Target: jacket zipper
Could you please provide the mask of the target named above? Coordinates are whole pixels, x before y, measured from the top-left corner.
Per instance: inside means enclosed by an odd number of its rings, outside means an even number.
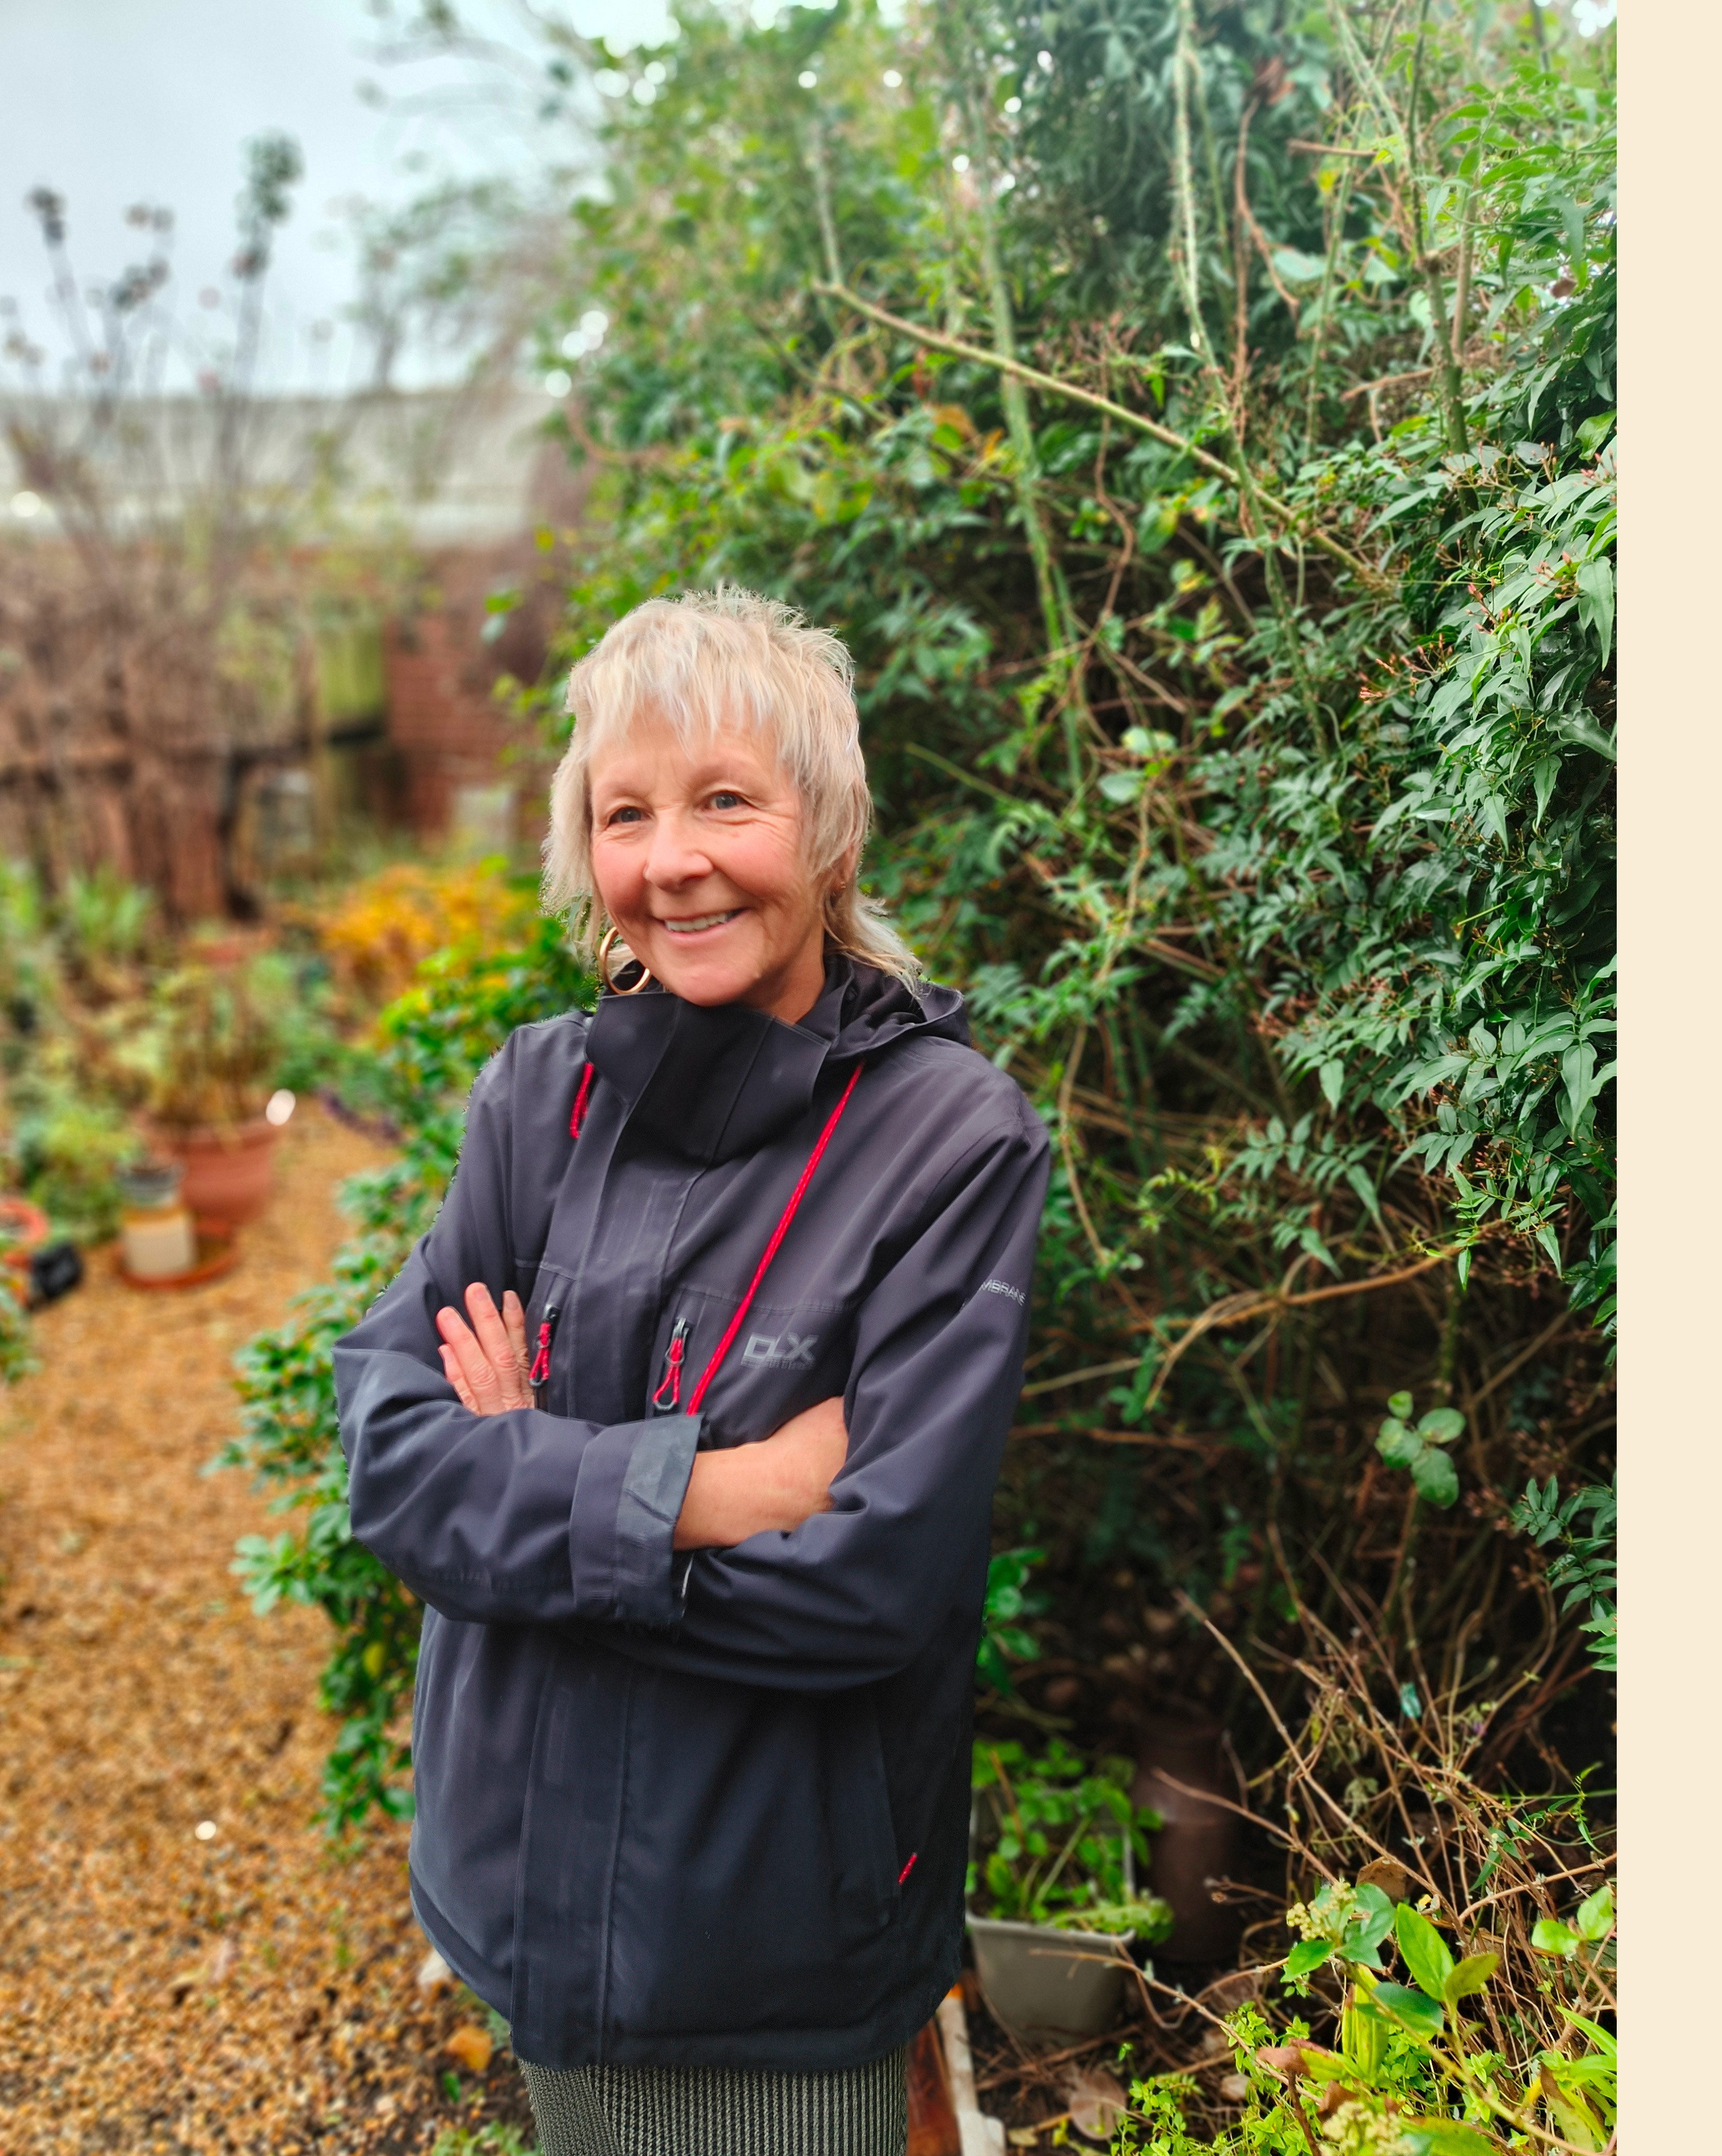
[[[675,1321],[666,1350],[663,1371],[658,1387],[651,1396],[650,1406],[655,1414],[674,1414],[680,1410],[682,1372],[686,1340],[691,1327],[689,1320],[680,1317]]]
[[[559,1306],[552,1304],[546,1306],[538,1329],[536,1349],[529,1374],[534,1408],[541,1409],[545,1406],[551,1368],[551,1353],[555,1333],[561,1313]]]

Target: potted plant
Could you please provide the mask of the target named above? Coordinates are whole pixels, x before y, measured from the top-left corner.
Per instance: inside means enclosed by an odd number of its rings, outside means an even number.
[[[238,1226],[259,1215],[268,1201],[279,1123],[265,1112],[286,1048],[293,1002],[290,968],[280,959],[265,952],[238,965],[195,960],[162,978],[152,993],[149,1020],[136,1055],[147,1077],[146,1108],[156,1148],[183,1165],[182,1200],[197,1218]]]
[[[1116,2019],[1135,1943],[1152,1943],[1170,1931],[1173,1912],[1161,1898],[1137,1889],[1159,1815],[1131,1801],[1132,1762],[1109,1757],[1091,1762],[1057,1738],[1036,1758],[1015,1742],[976,1741],[973,1757],[969,1926],[981,1990],[996,2020],[1030,2040],[1099,2033]]]

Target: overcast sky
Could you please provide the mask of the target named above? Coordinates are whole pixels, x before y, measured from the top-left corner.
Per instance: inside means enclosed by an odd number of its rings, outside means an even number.
[[[567,151],[566,132],[551,140],[530,123],[529,99],[503,125],[497,108],[451,107],[456,69],[388,64],[375,0],[0,0],[0,296],[17,301],[27,333],[52,352],[64,346],[46,300],[47,273],[37,223],[24,206],[31,188],[47,184],[68,198],[73,259],[83,285],[110,284],[146,251],[123,213],[139,201],[172,207],[178,221],[174,256],[180,317],[197,322],[197,293],[218,282],[231,255],[244,142],[266,130],[285,130],[299,141],[307,167],[270,273],[269,331],[260,378],[274,384],[336,388],[356,377],[352,338],[343,327],[320,343],[312,325],[339,321],[352,289],[352,250],[340,210],[344,198],[404,201],[440,175],[531,167]],[[625,45],[659,40],[668,28],[664,0],[536,0],[541,8],[559,5],[582,33]],[[459,0],[464,19],[536,59],[515,0]],[[1613,16],[1615,0],[1576,0],[1574,13],[1586,31]],[[359,95],[365,81],[387,91],[390,109],[380,110]],[[409,354],[399,377],[423,378]],[[413,0],[385,0],[400,14],[412,13]],[[775,0],[756,0],[768,18]]]
[[[526,126],[500,127],[496,115],[449,109],[452,69],[391,68],[381,58],[386,34],[366,0],[0,0],[0,294],[18,302],[25,327],[38,343],[57,350],[39,231],[24,202],[32,187],[48,184],[68,198],[72,255],[82,285],[109,283],[146,251],[123,212],[141,200],[176,212],[175,272],[181,311],[193,315],[197,290],[218,280],[231,254],[244,142],[266,130],[284,130],[299,141],[307,167],[270,274],[269,371],[275,380],[337,384],[351,357],[346,332],[319,346],[308,334],[316,321],[336,321],[351,293],[352,255],[339,214],[343,198],[404,200],[438,172],[491,170],[528,162],[549,147]],[[662,0],[568,0],[566,13],[582,32],[629,44],[660,37],[665,21]],[[510,0],[467,0],[463,13],[529,52]],[[366,79],[413,109],[381,111],[357,94]]]

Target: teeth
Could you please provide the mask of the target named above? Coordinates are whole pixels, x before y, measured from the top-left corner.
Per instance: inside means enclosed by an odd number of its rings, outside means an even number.
[[[737,908],[700,916],[675,921],[665,921],[663,925],[671,933],[691,933],[724,923],[735,917],[741,909]]]

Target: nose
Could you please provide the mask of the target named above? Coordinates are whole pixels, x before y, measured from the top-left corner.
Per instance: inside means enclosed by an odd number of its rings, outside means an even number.
[[[661,890],[679,889],[712,874],[711,860],[697,844],[685,819],[677,814],[660,814],[655,820],[643,871],[647,883]]]

